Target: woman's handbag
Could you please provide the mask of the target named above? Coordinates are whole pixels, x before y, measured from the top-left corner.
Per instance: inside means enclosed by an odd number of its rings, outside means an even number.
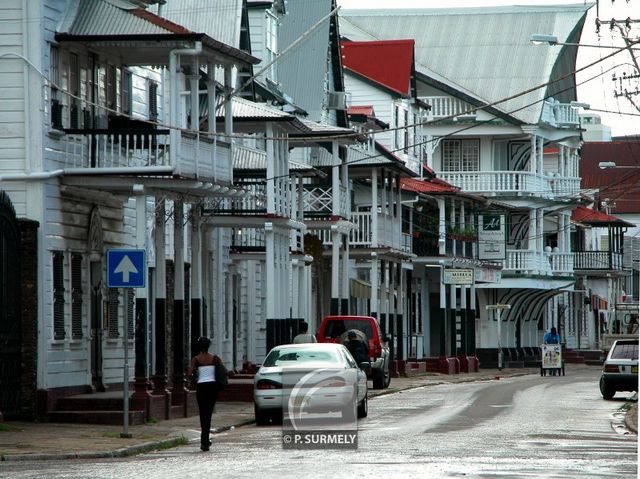
[[[228,386],[228,372],[226,368],[223,364],[219,357],[216,356],[214,361],[215,373],[215,378],[218,385],[219,390],[221,390]]]

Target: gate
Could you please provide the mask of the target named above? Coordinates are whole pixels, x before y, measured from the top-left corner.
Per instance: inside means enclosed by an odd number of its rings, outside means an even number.
[[[21,402],[21,324],[21,312],[20,293],[21,289],[19,245],[20,239],[19,229],[14,209],[9,198],[4,192],[0,192],[0,412],[7,418],[19,417]]]

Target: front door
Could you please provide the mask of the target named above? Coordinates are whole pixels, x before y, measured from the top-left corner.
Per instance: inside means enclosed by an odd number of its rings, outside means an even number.
[[[21,288],[19,246],[20,239],[18,225],[12,205],[8,197],[0,191],[0,412],[7,418],[17,418],[20,413],[21,399],[20,395],[21,387],[21,305],[20,292]]]
[[[102,274],[103,272],[102,261],[92,261],[90,264],[91,290],[91,364],[92,384],[96,391],[104,391],[104,387],[102,379],[102,337],[103,331],[102,302]]]

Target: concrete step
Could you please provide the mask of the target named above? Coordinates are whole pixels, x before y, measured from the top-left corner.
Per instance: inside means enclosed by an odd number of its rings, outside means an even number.
[[[120,397],[105,397],[98,395],[90,395],[70,396],[57,399],[56,404],[56,410],[63,411],[73,411],[96,410],[113,411],[118,410],[122,411],[123,407],[123,402],[122,393],[120,393]]]

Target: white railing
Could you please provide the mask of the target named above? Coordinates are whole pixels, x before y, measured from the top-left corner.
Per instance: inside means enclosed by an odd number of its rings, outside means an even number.
[[[406,233],[402,233],[401,238],[401,246],[400,248],[403,252],[410,253],[412,252],[412,237],[410,234]]]
[[[451,117],[462,114],[468,113],[475,108],[470,104],[461,100],[448,96],[428,96],[419,98],[431,106],[430,114],[434,119],[446,117]]]
[[[304,185],[303,206],[304,212],[309,214],[320,213],[327,215],[332,215],[333,211],[333,190],[332,186]],[[338,215],[344,218],[349,218],[350,214],[348,197],[346,188],[340,185],[339,192]]]
[[[266,233],[264,228],[238,228],[233,230],[232,243],[232,247],[249,248],[263,248],[266,244]]]
[[[60,167],[65,168],[97,169],[102,168],[140,168],[173,167],[178,173],[188,177],[228,181],[232,179],[231,147],[229,143],[218,141],[216,145],[212,139],[182,133],[179,139],[178,148],[171,148],[169,130],[148,129],[144,130],[126,129],[76,129],[70,130],[60,138],[63,148],[63,152]],[[178,149],[180,155],[175,155]]]
[[[525,274],[538,274],[542,275],[563,274],[571,274],[574,272],[573,257],[573,253],[548,252],[544,251],[524,250],[507,250],[507,254],[503,266],[503,271],[508,272],[515,272]]]
[[[574,270],[574,254],[572,253],[550,252],[552,253],[548,253],[551,263],[551,269],[553,273],[558,274],[558,273],[565,274],[573,274]]]
[[[584,251],[582,252],[575,252],[575,269],[600,270],[604,270],[608,269],[615,270],[623,270],[623,256],[620,252],[597,251]]]
[[[438,173],[439,177],[465,191],[473,192],[496,193],[523,193],[530,192],[535,194],[535,196],[551,196],[552,192],[550,183],[547,177],[529,172],[523,171],[490,171],[488,172],[478,171],[472,172],[444,172]]]
[[[544,101],[541,117],[541,121],[546,123],[555,127],[564,127],[568,126],[577,127],[579,126],[579,118],[577,109],[573,107],[569,104],[561,103],[551,98]]]
[[[555,196],[570,196],[575,195],[580,191],[580,186],[581,178],[577,177],[564,177],[554,176],[550,178],[550,182],[551,188]]]
[[[350,238],[350,244],[354,246],[367,247],[390,247],[396,249],[402,249],[402,242],[401,223],[399,219],[394,218],[388,214],[377,214],[377,221],[378,225],[377,232],[377,244],[373,245],[373,225],[371,212],[360,212],[351,214],[351,222],[357,226],[352,230]]]

